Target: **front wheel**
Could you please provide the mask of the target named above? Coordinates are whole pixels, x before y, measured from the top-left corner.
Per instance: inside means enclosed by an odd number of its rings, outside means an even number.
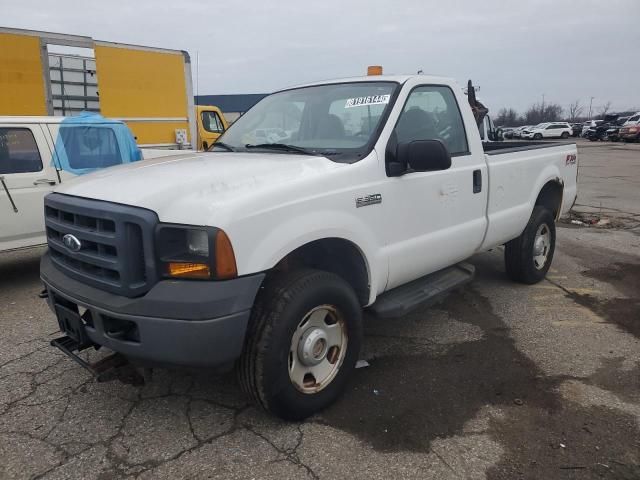
[[[315,270],[301,270],[269,278],[261,291],[252,312],[243,353],[237,367],[241,387],[255,402],[270,413],[289,420],[301,420],[327,407],[337,399],[342,392],[358,358],[362,337],[362,311],[354,291],[342,278],[332,273]]]
[[[569,137],[569,133],[568,132],[564,132],[561,134],[561,138],[563,139],[567,139]]]
[[[505,245],[505,261],[506,271],[509,278],[520,283],[533,284],[540,282],[546,275],[549,269],[554,255],[556,238],[555,223],[552,213],[545,207],[537,205],[534,209],[527,225],[521,235]]]
[[[533,137],[534,140],[541,140],[542,138],[542,134],[538,133],[536,133]]]

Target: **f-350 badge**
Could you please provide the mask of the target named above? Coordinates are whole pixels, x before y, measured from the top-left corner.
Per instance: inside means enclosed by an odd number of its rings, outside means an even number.
[[[382,194],[372,194],[362,197],[356,198],[356,208],[358,208],[376,204],[382,203]]]

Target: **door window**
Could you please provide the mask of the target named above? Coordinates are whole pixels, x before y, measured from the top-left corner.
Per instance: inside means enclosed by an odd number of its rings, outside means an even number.
[[[43,167],[39,151],[34,136],[30,129],[24,128],[0,128],[0,174],[22,173],[35,172],[41,171]]]
[[[454,95],[450,88],[445,86],[422,86],[414,89],[409,95],[395,128],[395,136],[398,143],[410,142],[416,140],[430,140],[434,139],[442,141],[447,147],[452,156],[468,154],[468,145],[465,131],[459,108]]]
[[[203,111],[201,115],[203,127],[207,131],[213,133],[224,133],[224,127],[222,122],[218,115],[216,111]]]

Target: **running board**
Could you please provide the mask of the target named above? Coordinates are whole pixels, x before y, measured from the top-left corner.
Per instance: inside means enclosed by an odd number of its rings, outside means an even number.
[[[381,295],[370,308],[375,315],[384,318],[394,318],[403,316],[418,308],[433,305],[442,299],[453,290],[462,286],[472,280],[475,274],[475,267],[470,264],[463,262],[427,275],[404,285],[395,288]]]

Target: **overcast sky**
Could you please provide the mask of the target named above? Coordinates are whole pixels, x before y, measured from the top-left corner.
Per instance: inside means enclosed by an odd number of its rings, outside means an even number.
[[[302,82],[363,74],[369,64],[382,64],[386,73],[414,73],[418,70],[453,77],[462,85],[469,77],[481,87],[479,96],[495,114],[503,106],[522,110],[545,95],[545,100],[566,106],[578,98],[587,108],[593,95],[594,113],[609,100],[615,110],[640,107],[640,0],[577,1],[457,0],[323,0],[314,2],[301,0],[206,1],[198,0],[73,1],[0,0],[0,26],[86,35],[95,39],[187,50],[191,55],[195,74],[196,52],[199,59],[199,94],[267,92]]]

